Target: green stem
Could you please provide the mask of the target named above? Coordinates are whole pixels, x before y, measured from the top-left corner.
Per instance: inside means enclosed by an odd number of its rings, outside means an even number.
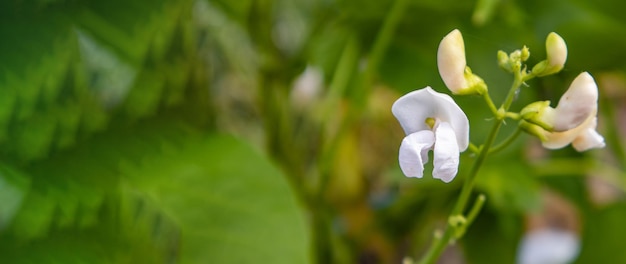
[[[356,67],[359,55],[358,43],[354,37],[350,36],[344,48],[340,57],[331,82],[329,86],[328,93],[323,102],[322,105],[324,113],[322,118],[325,120],[329,120],[332,115],[336,115],[336,111],[339,102],[350,84],[350,80]]]
[[[501,107],[505,112],[509,109],[512,103],[515,98],[515,96],[523,82],[529,78],[522,76],[522,72],[518,71],[514,72],[515,77],[511,88],[509,91],[505,100]]]
[[[461,214],[465,208],[470,194],[474,184],[474,180],[476,177],[479,170],[489,153],[489,150],[494,142],[496,137],[503,122],[503,119],[497,119],[492,128],[486,142],[482,147],[479,155],[473,165],[468,176],[463,185],[459,199],[456,204],[453,210],[451,215]]]
[[[486,199],[486,197],[484,194],[480,194],[477,198],[474,204],[474,205],[468,214],[467,219],[467,224],[468,226],[472,224],[475,219],[483,206]]]
[[[468,148],[469,151],[475,154],[478,154],[480,151],[480,147],[478,147],[474,144],[470,142]]]
[[[487,104],[492,113],[496,116],[498,115],[498,110],[492,100],[487,91],[483,94],[483,98]]]
[[[514,133],[512,134],[506,139],[501,143],[490,149],[489,154],[492,154],[497,152],[503,149],[508,146],[520,135],[522,131],[521,127],[518,126]]]
[[[366,96],[374,80],[374,74],[377,70],[378,66],[384,55],[390,43],[397,25],[401,19],[406,5],[408,1],[406,0],[396,0],[391,8],[382,25],[380,30],[377,35],[371,51],[368,57],[368,62],[364,74],[364,87],[361,87],[366,90],[359,93]]]
[[[464,183],[458,199],[449,217],[457,216],[462,214],[467,204],[474,185],[477,174],[489,153],[492,146],[498,134],[500,128],[504,121],[505,115],[496,114],[496,119],[494,123],[487,139],[480,149],[480,152],[471,169]],[[452,239],[456,239],[459,237],[454,237],[455,232],[455,228],[449,220],[443,236],[435,241],[434,242],[425,255],[419,263],[424,264],[434,263],[436,261]],[[523,77],[520,71],[515,72],[515,77],[513,83],[503,104],[498,112],[506,113],[512,104],[517,91],[523,82]],[[475,217],[476,212],[471,212],[472,218]]]
[[[474,185],[474,180],[479,170],[487,156],[502,123],[503,119],[497,119],[492,128],[486,143],[483,145],[479,154],[471,169],[470,173],[464,183],[461,192],[452,212],[450,216],[460,215],[465,207]],[[449,222],[443,235],[440,239],[436,240],[422,260],[418,263],[425,264],[434,263],[439,257],[448,244],[454,233],[454,229]]]
[[[328,134],[328,139],[322,145],[321,160],[319,164],[319,183],[316,189],[315,200],[322,200],[325,191],[328,185],[330,174],[329,169],[332,165],[339,141],[342,136],[341,132],[345,131],[344,122],[338,131],[328,131],[332,124],[336,119],[336,110],[339,106],[340,101],[350,83],[349,83],[357,64],[359,51],[355,37],[350,37],[347,42],[334,73],[333,78],[329,86],[329,90],[325,99],[322,103],[322,112],[323,128]]]

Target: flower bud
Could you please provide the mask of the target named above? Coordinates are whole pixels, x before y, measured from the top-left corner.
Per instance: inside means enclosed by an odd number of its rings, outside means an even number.
[[[499,50],[497,54],[497,59],[499,67],[503,69],[508,72],[512,72],[512,68],[509,61],[509,57],[507,53],[501,50]]]
[[[546,46],[548,62],[550,67],[558,67],[559,71],[562,68],[566,61],[567,57],[567,47],[565,42],[561,36],[554,32],[551,32],[548,36],[546,42]]]
[[[567,57],[567,47],[565,42],[557,33],[551,32],[548,36],[546,40],[546,47],[547,59],[539,63],[533,67],[532,72],[534,74],[537,76],[544,76],[556,73],[560,71],[563,67],[566,61]]]
[[[548,131],[552,131],[555,117],[555,110],[550,107],[550,101],[539,101],[530,104],[523,108],[521,112],[520,112],[522,119],[532,124],[537,125],[544,129]]]
[[[464,42],[461,33],[457,28],[443,38],[438,48],[437,61],[439,73],[447,87],[455,94],[463,95],[470,94],[482,94],[487,91],[487,87],[483,80],[478,76],[472,73],[470,68],[466,64]]]
[[[528,47],[527,46],[523,46],[523,47],[521,51],[521,55],[520,60],[521,58],[522,62],[525,62],[530,56],[530,52]]]

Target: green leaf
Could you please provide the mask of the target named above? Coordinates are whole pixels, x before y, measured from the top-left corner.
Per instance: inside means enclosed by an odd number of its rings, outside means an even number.
[[[146,157],[140,164],[126,164],[121,170],[130,177],[130,184],[137,192],[144,192],[172,218],[180,225],[183,240],[181,256],[184,263],[307,263],[307,238],[305,224],[302,213],[299,209],[283,175],[262,156],[257,153],[249,146],[231,137],[214,135],[207,138],[201,137],[196,140],[187,140],[184,147],[180,149],[165,148],[164,155]],[[132,175],[147,175],[148,177],[137,178]]]
[[[0,238],[0,255],[19,263],[37,263],[43,261],[57,261],[61,263],[135,263],[132,261],[151,259],[153,263],[179,258],[184,263],[308,263],[308,236],[304,217],[283,174],[262,155],[247,144],[229,136],[203,134],[177,122],[155,122],[111,130],[66,152],[31,166],[27,171],[32,181],[30,190],[13,221],[9,231]]]

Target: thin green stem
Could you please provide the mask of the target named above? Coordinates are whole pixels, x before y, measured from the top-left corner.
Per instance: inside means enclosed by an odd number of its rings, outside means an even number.
[[[480,152],[463,184],[459,197],[450,215],[452,217],[462,215],[466,207],[479,170],[490,152],[490,150],[498,134],[500,128],[506,115],[496,114],[496,119],[488,136],[486,141],[480,149]],[[451,221],[448,222],[446,229],[441,238],[435,240],[425,255],[419,263],[424,264],[430,264],[436,261],[452,239],[457,239],[460,237],[455,237],[455,227]],[[501,112],[506,113],[511,106],[517,92],[523,82],[524,78],[519,70],[515,74],[513,83],[503,103],[497,113]],[[466,224],[463,228],[467,228]]]
[[[483,98],[487,104],[492,113],[496,116],[498,115],[498,110],[494,103],[493,102],[491,98],[487,92],[483,93]]]
[[[329,92],[322,104],[322,116],[324,128],[329,128],[329,123],[333,122],[336,115],[336,110],[341,99],[350,83],[350,79],[354,73],[358,59],[359,50],[355,37],[350,37],[345,46],[334,73],[333,78],[329,86]],[[322,150],[321,161],[319,165],[320,173],[319,183],[317,187],[315,200],[321,200],[328,185],[330,174],[329,169],[331,166],[340,138],[344,135],[340,134],[348,129],[343,124],[338,131],[333,131],[328,137],[329,139],[323,143]]]
[[[521,115],[518,113],[510,112],[506,112],[505,115],[506,118],[509,118],[515,120],[519,120],[521,119]]]
[[[517,71],[518,72],[514,72],[515,77],[511,88],[509,91],[505,100],[501,107],[505,112],[509,109],[513,102],[519,89],[524,81],[525,77],[524,76],[523,77],[521,72]]]
[[[468,176],[463,185],[459,199],[456,204],[452,212],[452,215],[462,214],[465,207],[474,184],[474,180],[479,170],[489,153],[489,150],[494,142],[496,137],[503,122],[503,119],[497,119],[492,128],[486,142],[482,147],[479,155],[473,165]]]
[[[368,58],[368,62],[364,72],[364,77],[363,81],[364,87],[361,88],[366,90],[359,93],[364,95],[369,93],[364,91],[369,91],[370,88],[374,80],[374,75],[391,41],[398,23],[399,23],[401,19],[408,1],[406,0],[396,0],[393,4],[381,27],[381,28],[377,35]]]
[[[334,73],[333,78],[330,84],[328,93],[322,105],[324,108],[324,115],[323,116],[324,120],[330,120],[329,116],[336,114],[337,105],[349,85],[350,80],[356,67],[359,54],[357,42],[354,37],[350,36],[343,50]]]
[[[461,192],[450,216],[461,215],[466,205],[472,189],[473,189],[474,181],[479,170],[487,156],[490,148],[494,141],[502,123],[503,119],[497,119],[493,126],[485,144],[483,145],[479,154],[473,165],[469,174],[463,185]],[[440,239],[436,240],[427,253],[419,263],[426,264],[434,263],[439,257],[448,244],[454,233],[454,229],[449,222],[443,235]]]
[[[489,150],[489,154],[492,154],[497,152],[500,151],[508,146],[517,139],[517,137],[521,134],[522,130],[521,127],[518,126],[513,134],[512,134],[506,139],[502,142]]]
[[[478,154],[480,151],[480,147],[478,147],[474,144],[470,142],[468,146],[469,151],[475,154]]]
[[[467,224],[468,226],[472,224],[475,219],[482,208],[486,200],[486,196],[484,194],[480,194],[477,198],[472,208],[468,214],[467,219]]]

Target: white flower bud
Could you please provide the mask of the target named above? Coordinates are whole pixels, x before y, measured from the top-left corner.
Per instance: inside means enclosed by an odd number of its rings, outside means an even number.
[[[546,40],[546,48],[548,63],[549,67],[553,68],[557,71],[560,71],[563,67],[566,61],[567,57],[567,47],[565,42],[561,36],[554,32],[551,32],[548,36]]]
[[[455,94],[481,94],[487,91],[486,85],[482,79],[476,75],[472,73],[466,63],[464,44],[463,38],[461,33],[457,28],[443,38],[439,45],[437,57],[437,62],[439,73],[447,87]]]
[[[546,40],[546,47],[547,59],[539,63],[533,67],[532,72],[537,76],[544,76],[556,73],[560,71],[563,68],[567,58],[567,47],[565,42],[557,33],[551,32],[548,36]]]
[[[449,89],[453,91],[467,87],[467,82],[464,77],[464,73],[466,65],[466,60],[464,47],[464,43],[461,32],[457,29],[455,29],[443,38],[439,45],[437,57],[437,63],[439,72],[444,82]]]

